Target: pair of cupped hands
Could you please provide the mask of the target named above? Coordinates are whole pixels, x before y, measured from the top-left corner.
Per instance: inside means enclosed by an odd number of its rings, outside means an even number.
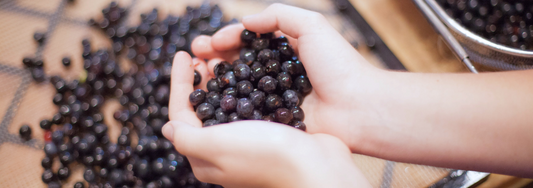
[[[370,96],[375,86],[369,78],[383,72],[367,63],[359,54],[329,23],[321,14],[281,4],[273,4],[259,14],[244,17],[241,24],[230,25],[222,29],[211,37],[201,35],[192,42],[192,51],[198,58],[192,58],[187,52],[178,52],[174,59],[171,77],[171,94],[169,108],[170,122],[163,127],[163,135],[173,143],[178,152],[188,157],[195,176],[201,181],[222,185],[228,187],[369,187],[368,182],[353,163],[352,152],[364,153],[364,121],[357,116],[365,116],[365,111],[359,106],[364,106],[364,96]],[[258,33],[275,32],[276,36],[286,36],[305,67],[314,90],[304,99],[302,106],[306,117],[307,133],[285,125],[261,121],[243,121],[202,128],[202,124],[188,100],[190,94],[194,89],[205,89],[206,82],[214,77],[213,69],[216,64],[225,60],[231,62],[238,58],[241,46],[240,35],[245,28]],[[193,85],[195,69],[202,75],[202,82],[195,88]]]

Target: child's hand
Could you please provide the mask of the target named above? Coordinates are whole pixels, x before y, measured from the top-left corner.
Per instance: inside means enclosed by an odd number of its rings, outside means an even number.
[[[317,134],[311,135],[297,129],[284,125],[262,121],[244,121],[201,128],[202,123],[197,117],[188,99],[189,94],[193,91],[193,61],[187,53],[180,52],[175,55],[171,77],[170,118],[171,122],[163,127],[163,133],[174,145],[178,152],[188,157],[195,176],[201,181],[218,184],[229,187],[370,187],[367,181],[354,164],[352,160],[350,150],[338,138],[324,134]]]
[[[324,133],[333,135],[339,138],[349,145],[350,149],[355,152],[361,152],[365,133],[360,125],[372,125],[368,120],[377,116],[374,110],[368,109],[370,103],[375,101],[371,100],[382,84],[377,84],[384,75],[382,71],[369,64],[328,22],[321,14],[281,4],[274,4],[261,13],[246,17],[242,20],[243,24],[233,25],[224,28],[216,33],[213,37],[201,36],[193,41],[192,50],[199,59],[210,59],[207,63],[197,59],[196,69],[202,72],[204,89],[205,89],[205,82],[214,76],[213,70],[214,66],[221,61],[226,60],[230,62],[238,58],[241,45],[240,35],[244,28],[259,33],[275,32],[277,36],[284,34],[289,40],[305,67],[309,78],[313,86],[313,91],[305,98],[301,107],[305,113],[305,121],[308,133]]]

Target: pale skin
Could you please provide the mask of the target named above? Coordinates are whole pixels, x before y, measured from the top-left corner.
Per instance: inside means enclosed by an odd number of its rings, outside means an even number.
[[[371,65],[318,13],[275,3],[261,13],[243,18],[242,24],[229,26],[216,33],[213,37],[201,36],[194,41],[192,46],[193,52],[199,59],[192,59],[187,53],[179,52],[174,59],[170,108],[170,123],[163,128],[164,135],[173,141],[178,151],[188,156],[191,161],[195,175],[201,180],[231,187],[322,187],[338,182],[337,187],[364,187],[369,185],[350,159],[350,152],[369,155],[390,160],[451,168],[492,172],[533,178],[533,114],[533,83],[533,71],[521,71],[475,74],[439,74],[396,72],[379,69]],[[249,121],[221,125],[200,129],[201,125],[188,101],[188,96],[193,90],[193,69],[199,70],[203,78],[200,88],[205,89],[205,84],[212,76],[213,67],[222,60],[232,61],[236,58],[240,44],[239,34],[244,28],[259,33],[275,32],[287,36],[296,50],[307,71],[314,90],[305,98],[302,107],[306,115],[307,134],[292,128],[272,123]],[[210,59],[207,63],[200,59]]]

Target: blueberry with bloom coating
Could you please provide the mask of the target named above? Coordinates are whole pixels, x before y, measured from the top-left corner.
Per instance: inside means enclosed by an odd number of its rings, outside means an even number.
[[[215,108],[211,104],[207,103],[203,103],[199,105],[196,110],[197,117],[202,120],[210,119],[210,118],[214,117]]]

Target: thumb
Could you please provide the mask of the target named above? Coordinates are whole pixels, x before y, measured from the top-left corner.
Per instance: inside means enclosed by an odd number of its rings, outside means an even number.
[[[187,123],[178,121],[171,121],[163,126],[162,131],[164,137],[174,144],[176,150],[182,154],[188,156],[199,158],[203,158],[209,152],[209,143],[207,143],[209,139],[205,139],[207,134],[202,128],[196,127]]]

